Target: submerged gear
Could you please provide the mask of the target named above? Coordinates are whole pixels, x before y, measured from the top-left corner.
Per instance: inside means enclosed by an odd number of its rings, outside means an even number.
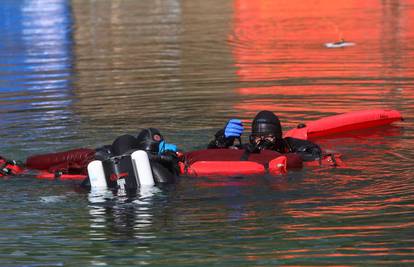
[[[254,119],[252,123],[252,136],[258,136],[271,135],[279,139],[283,138],[282,137],[282,129],[281,124],[278,117],[272,112],[270,111],[265,110],[259,112]]]

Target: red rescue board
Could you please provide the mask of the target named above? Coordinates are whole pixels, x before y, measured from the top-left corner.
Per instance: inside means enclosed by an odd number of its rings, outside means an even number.
[[[396,121],[404,120],[403,119],[399,111],[393,110],[385,110],[379,109],[373,110],[358,111],[341,114],[327,117],[306,123],[306,125],[290,130],[283,137],[291,137],[306,140],[318,137],[321,137],[329,135],[374,127],[390,124]]]

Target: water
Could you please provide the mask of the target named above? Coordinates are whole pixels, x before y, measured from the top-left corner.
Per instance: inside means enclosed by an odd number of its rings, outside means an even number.
[[[399,109],[406,121],[393,126],[317,140],[324,149],[342,154],[346,168],[308,168],[279,177],[252,177],[235,180],[231,179],[183,178],[176,185],[147,192],[137,199],[126,199],[104,192],[85,192],[74,183],[35,180],[28,176],[0,179],[0,266],[131,266],[135,265],[168,266],[295,266],[299,265],[360,266],[412,266],[414,259],[413,137],[414,34],[410,20],[414,14],[414,1],[246,1],[155,1],[5,0],[0,7],[0,77],[1,155],[22,160],[31,155],[81,147],[94,147],[111,143],[116,136],[126,133],[134,134],[144,127],[159,127],[170,142],[185,150],[202,148],[229,118],[240,117],[247,126],[257,111],[267,108],[279,114],[285,130],[294,127],[297,123],[343,112],[371,108]],[[323,45],[343,38],[357,45],[342,49],[327,49]]]

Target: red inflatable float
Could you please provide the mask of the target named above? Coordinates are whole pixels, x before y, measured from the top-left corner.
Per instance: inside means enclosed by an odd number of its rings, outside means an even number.
[[[231,149],[205,149],[190,152],[184,154],[184,161],[181,166],[181,173],[186,175],[195,176],[224,176],[247,175],[258,175],[266,173],[266,168],[271,174],[276,175],[286,173],[288,168],[291,169],[297,169],[302,168],[303,164],[301,157],[293,153],[283,154],[269,150],[264,150],[259,153],[251,153],[247,161],[241,161],[245,150]]]
[[[54,153],[53,155],[49,154],[45,155],[37,155],[29,157],[26,161],[26,168],[39,170],[35,177],[39,179],[52,180],[60,180],[65,181],[69,180],[82,181],[87,177],[87,172],[86,167],[88,163],[95,159],[95,149],[80,148],[62,152]]]
[[[327,117],[304,124],[299,124],[297,128],[288,131],[283,137],[292,137],[305,140],[334,134],[363,129],[390,124],[396,121],[404,120],[403,119],[399,111],[393,110],[386,110],[379,109],[375,110],[368,110],[351,112]]]

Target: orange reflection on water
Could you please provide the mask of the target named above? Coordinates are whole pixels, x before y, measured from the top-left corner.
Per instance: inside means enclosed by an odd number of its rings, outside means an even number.
[[[407,229],[414,226],[414,222],[408,222],[406,223],[397,223],[399,224],[393,223],[388,224],[372,225],[342,225],[318,227],[307,225],[305,229],[308,231],[355,231],[359,233],[362,231],[380,230],[391,229]],[[299,230],[303,230],[303,228],[299,227],[295,227],[286,225],[282,227],[286,229],[287,230],[291,230],[289,231],[295,230],[295,231]]]
[[[234,108],[241,111],[247,117],[253,118],[259,110],[269,110],[275,112],[279,117],[284,118],[284,117],[288,118],[291,113],[294,112],[303,114],[304,113],[309,113],[309,111],[314,111],[317,107],[317,112],[324,113],[333,114],[337,114],[349,112],[357,110],[366,110],[367,106],[362,102],[355,102],[352,106],[346,105],[341,106],[318,103],[317,102],[312,105],[308,102],[310,101],[303,100],[303,104],[300,105],[296,103],[286,103],[286,101],[277,100],[277,96],[273,96],[268,99],[261,99],[257,100],[243,101],[239,103],[234,105]],[[383,105],[372,105],[369,107],[373,109],[378,108],[383,108]],[[360,99],[366,99],[362,95]],[[282,103],[274,103],[277,101]],[[319,117],[313,119],[319,119]]]
[[[241,88],[236,91],[241,95],[278,95],[276,94],[284,95],[349,95],[349,91],[350,91],[348,87],[335,87],[334,91],[332,85],[322,85],[292,86],[287,86],[275,85],[268,87],[257,87]],[[377,97],[381,97],[376,90],[371,90],[369,91],[364,91],[361,96],[361,98],[364,96]],[[387,93],[387,90],[381,90],[382,94]]]
[[[361,254],[358,249],[353,249],[354,253],[350,253],[346,250],[345,253],[336,252],[338,253],[332,253],[328,250],[327,253],[318,253],[306,254],[307,259],[308,258],[323,258],[328,256],[331,257],[341,257],[339,258],[348,257],[361,257]],[[362,255],[367,256],[397,256],[395,255],[402,256],[409,256],[413,255],[409,252],[402,252],[390,251],[388,252],[366,252]],[[286,259],[303,258],[304,255],[282,255],[278,258]],[[355,266],[353,265],[328,265],[331,266]],[[285,266],[292,266],[290,265],[282,265]],[[406,261],[409,262],[414,262],[412,261]],[[302,266],[304,265],[299,265]],[[308,266],[310,265],[305,265]]]
[[[306,76],[310,77],[329,76],[345,71],[343,62],[347,59],[348,53],[334,54],[336,61],[328,60],[333,54],[320,49],[327,42],[334,42],[344,38],[353,41],[364,42],[368,39],[378,40],[381,32],[379,27],[371,27],[370,22],[363,19],[366,15],[363,11],[381,9],[381,4],[374,1],[343,0],[335,1],[318,1],[306,2],[298,0],[288,1],[261,0],[257,1],[241,0],[235,0],[235,7],[234,32],[228,39],[233,44],[233,51],[240,79],[244,81],[253,80],[265,80],[269,78],[296,77]],[[361,75],[361,67],[349,64],[345,67],[357,76]],[[364,65],[367,72],[376,67],[376,61],[369,61]],[[365,58],[371,58],[370,54],[364,54]],[[379,16],[375,18],[376,22],[380,20]],[[324,65],[330,64],[329,69]]]
[[[327,1],[319,0],[313,1],[235,0],[233,31],[228,37],[235,62],[237,76],[240,82],[267,82],[263,85],[244,87],[235,90],[239,95],[250,98],[236,104],[235,109],[240,110],[245,118],[262,109],[274,110],[280,113],[299,112],[306,113],[317,105],[317,112],[338,113],[367,108],[367,99],[371,108],[383,108],[384,100],[391,98],[400,99],[413,96],[413,92],[401,78],[414,76],[414,59],[412,46],[408,40],[413,37],[414,30],[409,25],[409,17],[413,15],[413,9],[402,7],[407,1],[367,1],[349,0]],[[328,49],[323,45],[328,42],[334,42],[342,39],[356,43],[355,46],[338,49]],[[337,100],[335,96],[345,96],[347,103],[330,104],[330,100]],[[301,96],[314,98],[300,102]],[[317,96],[321,96],[326,99],[318,103]]]

